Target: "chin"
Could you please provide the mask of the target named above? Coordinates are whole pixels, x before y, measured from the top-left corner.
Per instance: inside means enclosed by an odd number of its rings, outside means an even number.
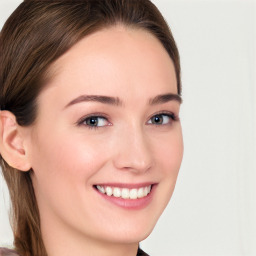
[[[127,244],[138,243],[146,239],[151,233],[153,229],[152,227],[150,230],[138,230],[134,229],[134,230],[131,229],[121,233],[122,232],[116,232],[108,239],[109,241],[118,243],[123,244]]]
[[[114,224],[110,227],[106,227],[105,232],[102,230],[105,234],[102,234],[102,237],[107,237],[109,241],[115,241],[118,243],[137,243],[142,241],[146,239],[152,232],[156,224],[159,217],[153,216],[155,217],[149,216],[142,218],[138,218],[138,215],[136,220],[136,217],[135,217],[128,221],[121,224],[120,223],[116,225]],[[107,232],[107,236],[106,235]]]

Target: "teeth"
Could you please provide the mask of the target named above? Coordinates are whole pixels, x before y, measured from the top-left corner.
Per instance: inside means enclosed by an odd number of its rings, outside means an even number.
[[[105,191],[104,187],[97,185],[97,189],[102,193],[105,193]]]
[[[131,196],[130,195],[129,189],[125,188],[124,189],[123,187],[121,196],[123,199],[127,199]]]
[[[110,187],[106,187],[106,194],[109,196],[113,195],[112,194],[112,188]]]
[[[124,199],[133,199],[142,198],[146,196],[150,193],[152,186],[142,187],[137,189],[135,188],[132,189],[124,188],[113,187],[113,188],[109,186],[104,187],[104,186],[97,185],[96,188],[102,193],[107,195],[108,196],[113,196],[118,198],[120,197]]]
[[[138,198],[140,198],[144,197],[144,191],[143,193],[144,189],[143,188],[139,188],[137,195]]]
[[[121,189],[115,187],[113,191],[114,198],[115,197],[120,197],[121,195]]]
[[[146,196],[148,194],[148,190],[146,186],[144,189],[143,187],[143,196]]]
[[[130,192],[130,199],[137,199],[137,196],[138,192],[137,194],[137,189],[131,189]]]

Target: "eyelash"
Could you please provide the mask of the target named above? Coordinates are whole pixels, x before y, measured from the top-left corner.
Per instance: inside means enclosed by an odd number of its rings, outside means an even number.
[[[78,126],[84,126],[89,129],[98,129],[106,126],[110,126],[108,125],[110,124],[102,126],[97,126],[87,125],[86,122],[87,120],[95,118],[93,119],[105,119],[109,124],[110,122],[108,121],[108,117],[105,116],[101,114],[96,113],[94,114],[93,114],[86,116],[82,118],[77,122]]]
[[[104,116],[105,115],[94,113],[96,114],[94,114],[81,118],[77,123],[78,126],[86,126],[86,128],[91,129],[98,129],[104,127],[109,126],[112,124],[108,121],[108,117]],[[179,121],[179,117],[173,113],[171,112],[160,112],[153,115],[153,116],[148,119],[150,120],[146,122],[148,123],[151,119],[151,122],[154,117],[166,117],[170,118],[171,121],[167,124],[154,124],[152,123],[149,125],[160,126],[166,125],[170,125],[173,123],[171,122]],[[89,120],[90,119],[105,119],[106,123],[107,122],[109,123],[107,125],[97,126],[90,125],[86,124],[87,120]]]
[[[160,112],[155,114],[149,119],[149,121],[148,122],[154,118],[154,117],[163,116],[161,117],[166,117],[170,118],[170,122],[169,120],[168,124],[151,124],[155,126],[171,125],[173,122],[178,121],[179,121],[179,117],[173,113],[171,112]]]

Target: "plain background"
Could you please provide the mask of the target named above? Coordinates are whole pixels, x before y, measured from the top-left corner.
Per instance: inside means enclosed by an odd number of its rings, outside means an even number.
[[[142,248],[152,256],[209,256],[256,256],[256,250],[256,74],[256,2],[247,0],[231,1],[225,0],[220,1],[206,0],[197,1],[193,0],[154,0],[156,4],[170,25],[180,51],[182,68],[183,96],[184,101],[181,113],[185,145],[185,151],[184,158],[173,197],[150,237],[141,243]],[[2,177],[0,177],[0,246],[12,246],[12,235],[8,219],[8,209],[9,201],[7,189]],[[15,0],[0,0],[0,27],[21,1]]]

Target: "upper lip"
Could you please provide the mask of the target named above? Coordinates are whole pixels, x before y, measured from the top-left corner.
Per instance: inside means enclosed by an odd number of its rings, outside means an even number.
[[[102,186],[116,187],[120,188],[126,188],[130,189],[135,188],[147,187],[148,186],[157,184],[154,182],[145,182],[143,183],[98,183],[94,185],[97,186],[97,185]]]

